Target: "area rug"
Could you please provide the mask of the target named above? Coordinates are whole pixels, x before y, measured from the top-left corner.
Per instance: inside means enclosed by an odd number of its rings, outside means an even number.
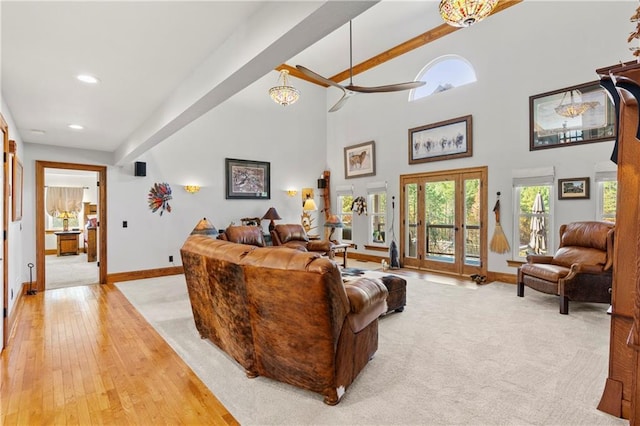
[[[99,269],[96,262],[88,262],[86,253],[81,253],[77,255],[58,256],[52,255],[45,256],[46,280],[46,290],[82,285],[95,284],[99,282]]]
[[[494,283],[473,289],[433,283],[407,276],[407,305],[404,312],[386,315],[380,319],[378,351],[347,391],[341,402],[333,408],[324,404],[320,395],[265,378],[248,379],[237,363],[208,341],[201,339],[194,326],[183,274],[169,277],[117,283],[119,289],[186,362],[242,425],[505,425],[567,425],[576,424],[621,425],[627,422],[596,410],[607,375],[610,319],[603,304],[571,303],[569,316],[559,315],[557,298],[528,290],[523,298],[516,297],[516,288],[513,284]]]

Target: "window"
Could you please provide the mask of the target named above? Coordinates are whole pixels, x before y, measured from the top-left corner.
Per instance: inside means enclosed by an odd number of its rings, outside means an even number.
[[[413,101],[428,96],[477,81],[475,70],[469,61],[458,55],[444,55],[432,61],[423,68],[416,78],[417,81],[425,81],[426,84],[418,88],[410,90],[409,101]]]
[[[524,261],[529,254],[535,254],[546,255],[552,253],[554,244],[553,237],[552,208],[554,175],[551,167],[551,174],[547,174],[535,176],[515,177],[513,181],[514,204],[514,223],[512,255],[514,260]],[[524,175],[541,171],[539,170],[524,171]]]
[[[382,184],[385,186],[378,185],[374,185],[367,188],[368,198],[367,202],[368,206],[367,210],[369,218],[368,219],[368,244],[380,246],[387,246],[386,223],[386,209],[387,203],[386,184]]]
[[[616,218],[617,194],[617,172],[613,171],[614,172],[596,172],[595,179],[597,187],[597,201],[596,220],[604,221],[615,222]]]
[[[338,215],[344,226],[341,230],[342,232],[342,241],[347,242],[352,242],[352,206],[354,197],[351,187],[347,190],[337,190],[337,201],[336,214]]]

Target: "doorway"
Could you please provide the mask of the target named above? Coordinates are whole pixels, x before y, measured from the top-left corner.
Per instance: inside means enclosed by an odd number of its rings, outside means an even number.
[[[106,210],[106,166],[91,165],[55,162],[36,161],[36,228],[36,266],[37,276],[36,287],[38,291],[43,291],[48,288],[47,267],[54,267],[52,262],[46,262],[46,256],[52,249],[47,247],[47,239],[55,241],[55,253],[57,264],[68,259],[77,260],[74,255],[83,252],[87,257],[80,258],[92,264],[88,268],[97,268],[97,279],[93,282],[106,283],[107,262],[106,257],[106,233],[107,229]],[[55,232],[50,228],[57,228],[51,225],[46,213],[45,187],[52,176],[66,174],[69,180],[71,175],[80,176],[92,176],[98,178],[95,182],[95,199],[88,198],[73,218],[67,219],[72,221],[66,232],[60,229]],[[89,237],[89,227],[93,228],[91,236],[95,239],[92,245],[84,243]],[[74,266],[70,264],[61,266],[64,270],[71,271],[71,267],[81,268],[80,264]],[[88,184],[80,187],[88,189],[93,189]],[[96,219],[91,222],[91,226],[86,226],[90,219]],[[82,270],[86,270],[87,266],[82,264]],[[92,253],[95,257],[95,263],[92,259]]]
[[[487,237],[487,193],[486,189],[487,167],[474,168],[405,175],[400,176],[402,198],[400,206],[402,243],[400,253],[403,266],[461,275],[486,275]]]

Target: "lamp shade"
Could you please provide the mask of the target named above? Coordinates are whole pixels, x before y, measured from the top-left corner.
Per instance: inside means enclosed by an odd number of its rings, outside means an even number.
[[[190,235],[206,235],[216,237],[218,234],[218,232],[211,222],[204,217],[203,219],[199,221],[192,231]]]
[[[305,200],[303,207],[303,211],[316,211],[317,209],[317,207],[313,199],[309,198]]]
[[[330,215],[328,219],[326,220],[324,225],[325,227],[336,228],[342,228],[345,226],[337,215]]]
[[[499,0],[441,0],[439,7],[440,14],[445,22],[450,25],[458,27],[467,27],[482,20],[491,14],[492,11],[497,4]]]
[[[274,207],[270,207],[272,208],[269,208],[262,218],[263,219],[276,220],[280,220],[281,218]]]

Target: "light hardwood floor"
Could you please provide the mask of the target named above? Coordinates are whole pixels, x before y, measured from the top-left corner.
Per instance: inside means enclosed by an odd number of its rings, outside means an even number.
[[[1,425],[83,424],[203,424],[232,425],[239,424],[181,359],[113,285],[92,285],[45,291],[33,296],[24,296],[16,328],[0,358],[0,391]]]

